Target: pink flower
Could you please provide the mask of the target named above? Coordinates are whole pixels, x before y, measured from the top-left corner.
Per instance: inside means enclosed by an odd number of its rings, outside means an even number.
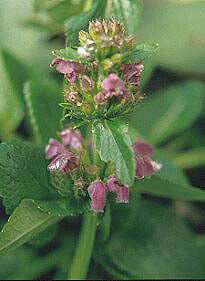
[[[46,159],[52,159],[52,162],[48,165],[48,169],[51,170],[67,170],[71,172],[74,170],[78,170],[79,172],[80,166],[80,161],[78,157],[71,152],[67,151],[66,148],[67,144],[72,149],[81,149],[82,145],[82,136],[80,132],[81,131],[76,131],[72,128],[69,128],[64,131],[59,133],[60,137],[62,138],[63,142],[64,145],[61,144],[56,140],[52,138],[49,141],[49,143],[45,150],[46,154]]]
[[[105,93],[101,92],[97,94],[94,98],[95,103],[99,105],[103,105],[106,101],[106,98]]]
[[[133,143],[133,148],[135,155],[136,162],[137,166],[136,171],[136,177],[137,179],[141,179],[145,177],[150,177],[153,173],[159,171],[157,170],[161,169],[161,166],[163,166],[150,158],[153,154],[154,153],[154,149],[148,144],[142,141],[137,141],[134,145]]]
[[[108,190],[107,186],[100,180],[98,180],[94,182],[89,186],[88,191],[92,201],[91,208],[91,210],[93,210],[97,212],[104,212],[104,207],[105,207]]]
[[[103,88],[107,93],[107,97],[111,98],[113,96],[119,96],[123,89],[123,81],[114,73],[110,73],[108,77],[104,79],[102,83],[103,87]]]
[[[144,66],[141,61],[140,63],[128,64],[124,64],[124,72],[127,84],[132,84],[136,86],[138,86],[140,82],[140,79],[141,73],[144,69]]]
[[[129,187],[124,185],[120,185],[118,181],[116,176],[110,176],[108,180],[108,186],[109,190],[116,193],[117,195],[117,202],[120,203],[128,203],[129,201]]]
[[[56,158],[55,156],[54,160],[48,165],[48,169],[51,170],[67,170],[71,172],[77,169],[78,171],[80,167],[80,163],[79,160],[73,153],[64,151],[61,155],[60,153]]]
[[[62,144],[61,144],[56,140],[53,138],[52,137],[49,141],[49,144],[47,145],[45,150],[46,154],[46,159],[51,159],[57,155],[64,152],[64,148]]]
[[[64,74],[67,78],[69,82],[73,83],[75,82],[77,78],[80,74],[85,72],[83,65],[78,62],[73,62],[66,60],[64,60],[60,58],[56,58],[52,61],[51,66],[52,67],[54,67],[57,63],[57,71]]]
[[[76,130],[76,131],[72,128],[67,128],[67,129],[57,134],[62,138],[62,139],[64,146],[68,146],[72,149],[78,150],[82,148],[82,146],[83,138],[79,130]]]

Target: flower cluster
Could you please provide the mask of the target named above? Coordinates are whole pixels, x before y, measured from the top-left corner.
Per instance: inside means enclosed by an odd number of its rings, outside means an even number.
[[[129,199],[130,187],[122,184],[119,182],[115,174],[110,175],[107,179],[101,180],[98,175],[96,167],[92,165],[93,173],[88,170],[81,169],[81,165],[83,165],[82,159],[80,158],[83,145],[83,138],[79,130],[75,130],[72,128],[68,128],[64,131],[57,134],[62,138],[63,145],[56,140],[51,138],[47,147],[46,148],[46,159],[53,159],[47,168],[51,171],[68,171],[72,175],[73,171],[78,173],[78,180],[76,181],[75,188],[81,190],[85,187],[82,183],[87,179],[86,173],[96,176],[96,179],[87,185],[87,190],[91,200],[91,209],[97,212],[103,212],[105,206],[108,193],[109,192],[115,193],[117,198],[116,203],[128,203]],[[136,164],[136,180],[151,176],[155,172],[156,172],[161,168],[161,164],[158,163],[150,158],[154,151],[150,145],[142,141],[138,141],[132,145],[135,154]],[[88,149],[94,149],[91,144]]]
[[[66,81],[64,89],[65,102],[64,104],[67,110],[66,116],[70,116],[75,111],[84,113],[84,117],[91,119],[100,112],[108,115],[108,110],[112,104],[112,109],[120,104],[122,106],[120,110],[121,113],[129,108],[129,105],[136,104],[139,99],[139,93],[136,88],[140,85],[140,80],[141,74],[144,69],[142,61],[135,63],[127,63],[127,54],[131,52],[134,47],[134,37],[127,35],[127,32],[121,23],[113,19],[112,20],[92,21],[89,24],[89,32],[81,31],[79,35],[79,40],[81,45],[78,49],[79,56],[88,58],[86,63],[84,59],[79,59],[80,62],[68,60],[58,57],[53,60],[51,67],[57,66],[57,71],[65,75]],[[116,116],[119,113],[115,111]],[[72,106],[72,113],[70,109]],[[124,105],[124,111],[122,108]]]

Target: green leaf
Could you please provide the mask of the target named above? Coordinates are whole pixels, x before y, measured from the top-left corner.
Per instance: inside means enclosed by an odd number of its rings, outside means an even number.
[[[8,138],[11,133],[18,127],[23,118],[24,114],[23,109],[23,105],[20,100],[17,93],[17,87],[14,86],[11,81],[12,77],[9,74],[6,67],[7,66],[4,60],[3,54],[0,48],[0,70],[1,68],[0,77],[1,84],[0,87],[0,101],[1,99],[0,106],[0,137],[3,138]]]
[[[141,105],[136,113],[132,115],[130,121],[132,126],[153,143],[156,144],[166,140],[173,135],[175,135],[180,132],[191,126],[201,112],[203,105],[205,87],[201,82],[195,81],[188,81],[171,86],[168,88],[160,91],[155,95],[144,101]]]
[[[115,205],[112,213],[113,221],[113,226],[109,241],[105,244],[96,243],[95,258],[112,277],[119,279],[155,279],[194,278],[203,278],[205,273],[204,264],[205,260],[204,249],[197,244],[197,236],[190,231],[187,224],[180,217],[176,215],[171,207],[166,204],[154,202],[150,200],[139,200],[133,196],[129,205],[125,206]]]
[[[78,35],[80,30],[87,30],[88,28],[89,20],[95,19],[99,17],[103,17],[107,1],[108,0],[94,0],[91,8],[88,12],[84,12],[70,18],[66,21],[66,34],[67,38],[66,41],[66,45],[69,46],[77,45],[79,44]]]
[[[75,50],[69,47],[64,48],[66,49],[55,50],[51,53],[54,53],[52,54],[65,60],[67,60],[77,62],[87,62],[88,60],[84,58],[80,58],[78,53],[77,50]]]
[[[142,12],[143,8],[142,1],[140,0],[112,0],[112,4],[108,14],[109,18],[113,16],[121,21],[123,21],[126,27],[126,28],[130,34],[135,34],[138,27]]]
[[[189,184],[188,180],[180,170],[175,167],[171,161],[166,158],[163,154],[158,151],[153,158],[160,163],[162,163],[162,167],[160,171],[159,171],[149,179],[145,179],[141,180],[135,184],[137,191],[141,193],[145,193],[160,197],[172,199],[181,200],[196,201],[205,202],[205,191],[201,190],[200,188],[194,187]]]
[[[24,94],[27,107],[27,111],[36,141],[41,144],[42,143],[46,145],[48,142],[49,138],[56,136],[56,132],[60,129],[61,109],[58,103],[62,102],[62,93],[61,93],[58,85],[52,80],[45,81],[45,80],[41,81],[33,79],[25,84],[24,90]]]
[[[3,143],[0,144],[0,179],[1,177],[0,186],[0,196],[3,197],[3,203],[9,213],[12,210],[17,207],[21,200],[25,198],[30,199],[44,199],[49,197],[49,187],[47,169],[47,162],[45,159],[45,154],[43,150],[39,147],[32,144],[22,142],[18,141]]]
[[[128,58],[128,62],[131,63],[140,62],[138,61],[144,60],[148,58],[154,54],[158,49],[159,47],[158,43],[143,43],[141,44],[136,46],[134,50],[133,50],[131,54]]]
[[[96,144],[96,148],[102,160],[106,162],[110,161],[116,164],[116,169],[118,178],[121,183],[127,185],[131,186],[134,182],[135,172],[136,165],[134,157],[134,153],[131,146],[132,146],[131,141],[128,134],[127,126],[123,123],[118,121],[113,121],[107,120],[100,123],[96,123],[94,126],[94,131],[96,138],[95,140]]]
[[[0,252],[11,250],[13,250],[32,239],[36,235],[47,228],[50,225],[60,220],[60,218],[56,216],[50,215],[46,213],[41,211],[38,207],[32,200],[23,200],[20,205],[16,208],[10,217],[8,221],[4,226],[0,234]]]

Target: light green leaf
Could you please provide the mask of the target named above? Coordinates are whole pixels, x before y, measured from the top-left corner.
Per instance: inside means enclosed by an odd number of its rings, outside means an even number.
[[[131,63],[139,62],[139,61],[143,60],[143,61],[151,56],[157,51],[159,47],[158,43],[143,43],[141,44],[136,46],[134,50],[133,50],[131,54],[128,58],[128,62]]]
[[[80,58],[79,54],[78,54],[77,50],[75,50],[69,47],[64,48],[66,49],[55,50],[51,53],[54,53],[52,54],[65,60],[67,60],[77,62],[87,62],[88,60],[84,58]]]
[[[110,161],[116,164],[116,169],[118,178],[121,183],[127,185],[131,186],[134,182],[135,172],[136,165],[134,157],[134,153],[131,146],[132,146],[130,138],[128,134],[128,130],[127,126],[123,123],[118,121],[113,121],[107,120],[102,122],[94,124],[94,131],[96,138],[95,140],[96,144],[96,148],[102,160],[106,162]]]
[[[41,144],[47,145],[49,138],[56,136],[56,132],[60,129],[61,109],[58,103],[62,102],[62,94],[60,91],[59,87],[53,80],[41,81],[34,79],[25,84],[24,90],[24,94],[27,107],[27,111],[36,141]]]
[[[16,208],[10,217],[8,221],[4,226],[0,234],[0,252],[11,250],[14,250],[23,244],[30,240],[36,235],[47,228],[50,225],[55,223],[61,219],[56,216],[50,215],[46,213],[41,211],[38,207],[32,200],[23,200],[20,205]]]
[[[205,86],[201,82],[195,81],[188,81],[171,86],[168,88],[160,91],[152,97],[150,97],[143,102],[136,113],[132,115],[130,121],[132,126],[153,143],[156,144],[166,140],[173,135],[175,135],[180,132],[191,126],[201,112],[203,105]]]

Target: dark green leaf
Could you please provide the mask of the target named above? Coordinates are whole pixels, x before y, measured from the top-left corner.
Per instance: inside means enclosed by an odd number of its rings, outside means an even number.
[[[56,136],[56,131],[60,130],[61,109],[58,103],[62,102],[62,93],[61,93],[58,85],[52,80],[45,81],[45,80],[40,82],[34,79],[26,83],[24,88],[24,92],[27,109],[30,120],[32,126],[33,132],[37,142],[40,143],[47,144],[49,139]]]
[[[79,45],[78,36],[80,30],[87,30],[88,28],[89,20],[95,19],[99,17],[103,17],[107,1],[108,0],[94,0],[93,3],[92,7],[88,12],[84,12],[78,15],[72,17],[67,20],[66,25],[66,37],[67,35],[66,45],[68,46]]]
[[[187,128],[192,125],[201,112],[203,105],[205,87],[201,82],[195,81],[190,81],[182,83],[169,87],[168,89],[162,90],[153,97],[150,97],[143,102],[136,113],[131,116],[131,126],[136,128],[142,134],[149,139],[152,143],[156,144],[166,140],[171,136],[176,134]]]
[[[190,230],[185,222],[173,212],[172,208],[168,205],[146,200],[139,201],[135,196],[129,206],[115,206],[112,216],[115,222],[112,228],[111,237],[109,241],[105,244],[96,243],[97,247],[95,254],[97,260],[101,263],[105,270],[111,274],[114,278],[125,279],[151,279],[184,278],[203,278],[205,273],[204,264],[205,260],[204,249],[197,246],[197,238]]]
[[[48,197],[49,191],[48,181],[47,166],[47,162],[45,159],[45,154],[43,150],[39,147],[32,144],[16,141],[14,142],[4,143],[0,144],[0,176],[1,180],[0,183],[0,195],[3,199],[4,204],[8,211],[9,212],[16,207],[17,207],[21,200],[25,198],[32,199],[43,199]]]
[[[133,184],[135,175],[135,171],[136,165],[134,157],[134,153],[131,146],[131,141],[129,137],[128,132],[127,126],[123,123],[118,121],[113,121],[107,120],[100,123],[95,123],[94,128],[96,139],[95,138],[96,144],[96,148],[102,160],[106,162],[110,161],[116,164],[116,169],[118,178],[121,183],[129,186]]]
[[[31,200],[23,200],[20,205],[16,208],[6,224],[4,226],[0,234],[0,252],[11,250],[13,250],[30,240],[36,235],[47,228],[50,225],[60,220],[60,218],[56,216],[50,215],[40,210],[36,204]]]

